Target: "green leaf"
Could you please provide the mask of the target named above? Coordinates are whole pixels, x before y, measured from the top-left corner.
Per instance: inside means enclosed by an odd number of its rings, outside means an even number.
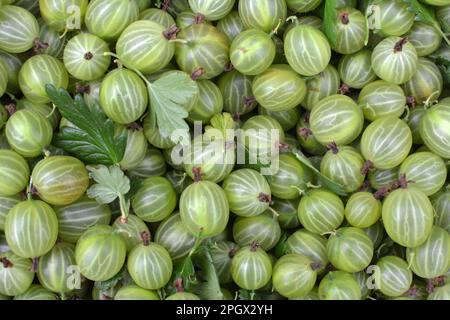
[[[438,66],[440,70],[442,75],[443,75],[444,81],[446,84],[450,84],[450,67],[442,66],[444,65],[440,65]]]
[[[188,291],[191,285],[191,284],[196,282],[195,271],[195,270],[191,255],[189,255],[176,267],[174,272],[175,276],[175,278],[181,278],[183,282],[183,285],[184,289]]]
[[[132,177],[134,178],[130,180],[130,189],[128,193],[126,194],[125,199],[129,200],[130,199],[135,195],[142,185],[144,180],[136,177]]]
[[[223,139],[228,139],[228,141],[233,142],[234,140],[234,131],[230,131],[231,135],[228,135],[229,131],[227,130],[232,130],[237,128],[237,124],[229,113],[221,113],[223,114],[218,114],[212,117],[210,121],[211,125],[206,127],[205,130],[204,137],[211,139],[216,139],[221,137]]]
[[[121,278],[121,274],[120,273],[118,274],[112,278],[106,281],[98,282],[95,283],[95,286],[99,291],[104,292],[109,290],[115,287],[120,282]]]
[[[417,0],[402,0],[410,7],[407,9],[416,14],[416,20],[432,25],[436,24],[437,23],[434,12],[433,13],[432,9],[422,4]]]
[[[51,145],[46,148],[46,155],[51,156],[49,155],[53,156],[58,155],[63,156],[67,156],[68,154],[64,149],[56,147],[55,145]]]
[[[99,204],[108,204],[128,193],[130,189],[130,181],[128,177],[126,177],[120,167],[116,166],[107,167],[103,165],[95,167],[89,166],[86,168],[89,170],[91,177],[97,184],[94,184],[88,189],[87,194],[90,198],[95,198]]]
[[[74,124],[78,128],[71,128],[65,127],[59,133],[55,135],[53,143],[56,147],[60,147],[69,153],[73,154],[78,158],[88,164],[102,164],[107,165],[118,164],[122,159],[125,151],[127,139],[127,134],[125,133],[118,136],[114,135],[114,126],[112,120],[108,119],[103,113],[96,108],[89,109],[81,95],[77,95],[74,100],[65,89],[57,89],[52,85],[47,85],[46,90],[48,95],[60,112],[62,116]]]
[[[224,112],[226,113],[218,114],[213,116],[210,121],[211,125],[211,127],[222,131],[223,133],[227,130],[235,129],[236,128],[236,124],[231,114]]]
[[[446,58],[442,56],[438,56],[435,60],[436,65],[437,65],[441,72],[445,83],[450,84],[450,61],[446,59]]]
[[[403,0],[406,4],[410,5],[408,9],[416,14],[416,21],[420,21],[433,27],[441,34],[446,42],[450,45],[450,41],[442,30],[437,20],[433,9],[430,7],[421,3],[417,0]]]
[[[244,136],[238,136],[235,142],[236,144],[236,149],[239,154],[244,152],[244,159],[238,159],[238,166],[241,168],[247,168],[259,171],[264,168],[270,168],[272,164],[268,157],[272,156],[270,152],[264,154],[257,153],[257,150],[251,150],[246,144],[248,143],[247,138],[244,133]],[[251,163],[250,164],[251,160],[257,163]]]
[[[189,136],[189,127],[185,120],[189,116],[184,106],[190,103],[198,93],[198,87],[195,81],[192,80],[189,75],[183,72],[169,72],[151,84],[147,84],[150,100],[150,116],[154,127],[156,124],[159,129],[160,133],[163,137],[168,137],[176,130],[184,130],[187,139]]]
[[[291,150],[292,152],[301,163],[313,171],[313,172],[319,179],[322,185],[326,187],[330,190],[337,194],[342,196],[346,196],[347,194],[343,186],[327,177],[322,174],[318,169],[314,167],[310,160],[299,150],[295,148]]]
[[[289,235],[286,231],[282,231],[281,237],[280,238],[277,244],[273,249],[273,253],[275,257],[279,258],[286,254],[287,246],[287,241],[289,237]]]
[[[102,292],[108,291],[109,290],[115,287],[120,284],[121,285],[126,285],[132,282],[129,274],[125,266],[121,269],[121,271],[109,280],[99,282],[95,282],[95,287]]]
[[[450,67],[450,61],[444,57],[442,56],[437,56],[436,59],[436,64],[441,65],[445,67]]]
[[[430,56],[434,61],[434,62],[438,67],[441,72],[442,76],[444,79],[444,83],[449,84],[450,84],[450,60],[448,60],[446,56],[442,55],[436,55],[434,54]]]
[[[239,296],[238,294],[239,300],[253,300],[254,296],[254,293],[248,290],[242,289],[239,290]]]
[[[66,151],[75,155],[79,158],[84,162],[90,164],[105,164],[109,165],[112,164],[110,155],[104,152],[104,148],[101,146],[93,143],[89,136],[86,132],[76,128],[68,127],[63,127],[60,131],[54,138],[52,144]]]
[[[324,15],[324,29],[325,33],[329,40],[333,47],[334,45],[335,47],[337,39],[336,36],[337,12],[338,2],[335,0],[325,0]]]
[[[250,152],[249,148],[242,143],[238,142],[237,141],[238,147],[239,147],[243,148],[245,152],[245,164],[240,164],[241,167],[246,168],[252,169],[258,171],[262,171],[260,170],[264,168],[268,168],[272,165],[270,164],[266,164],[260,161],[260,158],[258,154],[257,163],[250,163]]]
[[[175,276],[175,280],[182,280],[183,289],[189,291],[190,287],[198,283],[197,276],[196,278],[196,273],[193,260],[193,256],[199,251],[202,244],[201,231],[196,239],[196,241],[188,256],[181,261],[175,268],[174,274]]]
[[[214,300],[223,300],[224,298],[223,294],[221,290],[220,284],[217,273],[215,269],[210,251],[212,246],[211,240],[209,240],[201,246],[196,256],[195,262],[199,265],[203,273],[204,281],[195,285],[193,290],[199,294],[203,299]]]

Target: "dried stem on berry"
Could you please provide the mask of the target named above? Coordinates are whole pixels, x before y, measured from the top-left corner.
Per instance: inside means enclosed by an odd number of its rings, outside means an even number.
[[[230,61],[226,66],[224,70],[225,72],[229,72],[234,70],[234,66]]]
[[[184,292],[184,290],[183,279],[181,278],[177,278],[174,283],[174,287],[175,287],[177,292],[180,293]]]
[[[176,39],[176,36],[178,32],[180,32],[181,29],[176,26],[177,25],[173,25],[163,32],[164,37],[168,40],[172,40]]]
[[[416,101],[414,97],[412,96],[407,96],[406,98],[406,102],[409,107],[414,108],[416,107]]]
[[[243,103],[245,107],[249,108],[253,106],[253,104],[257,102],[255,97],[244,97],[243,99]]]
[[[143,129],[141,125],[136,122],[134,122],[132,123],[127,125],[127,129],[128,129],[134,132],[142,131]]]
[[[12,116],[16,111],[17,113],[17,107],[15,103],[11,103],[7,105],[6,104],[5,108],[9,115]]]
[[[94,57],[93,53],[92,52],[88,52],[84,54],[84,59],[89,61],[90,60]]]
[[[143,233],[142,231],[140,235],[143,242],[144,246],[149,246],[150,244],[150,236],[149,232],[145,231]]]
[[[9,268],[13,267],[13,263],[5,257],[0,257],[0,263],[2,263],[4,268]]]
[[[32,265],[30,271],[33,272],[37,272],[38,269],[39,257],[34,257],[32,260]]]
[[[77,94],[89,94],[90,92],[90,86],[88,84],[84,85],[80,84],[81,83],[76,83],[75,88],[76,95]]]
[[[205,17],[204,15],[199,13],[199,14],[196,15],[195,20],[194,19],[195,24],[200,24],[204,22],[205,21]]]
[[[315,271],[323,268],[323,264],[320,262],[312,262],[310,265],[312,269],[313,270]]]
[[[373,167],[373,162],[369,160],[367,160],[364,164],[361,170],[361,174],[365,176],[374,166]]]
[[[384,188],[381,188],[377,191],[373,195],[376,200],[381,200],[389,195],[390,191],[391,190],[387,187],[382,187]]]
[[[229,250],[228,255],[230,258],[233,258],[237,252],[239,250],[236,248],[232,248],[234,249]]]
[[[337,154],[339,153],[339,149],[336,143],[337,142],[332,141],[334,142],[331,142],[331,143],[327,145],[327,149],[328,149],[334,153],[332,154]]]
[[[346,25],[350,22],[349,20],[349,16],[348,12],[342,12],[341,14],[340,12],[339,18],[342,24]]]
[[[407,180],[405,174],[402,174],[396,184],[394,181],[393,187],[394,186],[398,186],[397,188],[407,189],[409,184],[414,183],[416,182],[412,180]]]
[[[339,87],[339,92],[341,95],[345,95],[349,93],[350,91],[350,87],[346,84],[342,84],[340,88]]]
[[[166,12],[168,11],[170,4],[170,0],[164,0],[163,6],[162,6],[161,10],[162,10]]]
[[[197,167],[194,167],[192,170],[192,171],[194,175],[194,180],[195,182],[199,182],[203,179],[202,178],[201,168]]]
[[[272,201],[271,197],[269,197],[271,196],[263,193],[260,193],[258,197],[258,200],[261,202],[267,203],[271,203]]]
[[[191,79],[195,81],[199,79],[199,78],[205,74],[205,72],[204,68],[200,67],[198,69],[194,71],[191,75]]]
[[[260,244],[258,242],[254,241],[250,244],[250,251],[252,252],[256,252],[259,247],[260,249]]]
[[[397,42],[394,46],[394,52],[401,52],[403,48],[403,47],[408,41],[409,40],[405,37],[403,38]]]
[[[371,188],[371,184],[370,180],[365,180],[363,183],[363,184],[359,190],[360,191],[369,191]]]
[[[34,42],[34,47],[33,49],[34,53],[38,54],[42,52],[42,50],[48,49],[49,45],[48,43],[44,43],[39,40],[41,39],[36,39]]]
[[[298,131],[298,135],[302,137],[304,140],[308,140],[309,137],[313,134],[310,128],[304,127],[303,128],[299,128]]]

